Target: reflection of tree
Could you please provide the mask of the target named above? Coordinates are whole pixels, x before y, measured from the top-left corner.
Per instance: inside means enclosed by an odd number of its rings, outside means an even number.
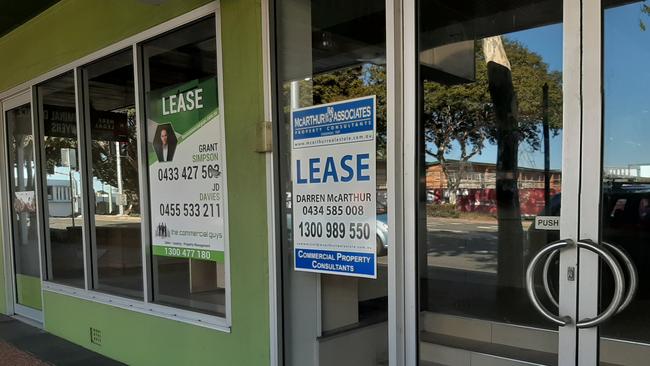
[[[647,28],[646,22],[644,21],[643,16],[650,16],[650,6],[649,6],[646,4],[642,4],[641,7],[641,16],[639,20],[639,24],[642,31],[645,31]]]
[[[500,132],[495,119],[495,106],[488,85],[488,69],[481,42],[477,42],[475,48],[476,66],[476,80],[470,83],[457,85],[446,85],[428,80],[424,82],[424,104],[423,121],[427,155],[436,159],[439,163],[448,180],[447,186],[452,198],[459,187],[465,175],[469,160],[481,153],[487,142],[496,143]],[[512,83],[517,95],[516,128],[510,136],[518,142],[525,142],[534,150],[539,150],[541,124],[543,116],[542,91],[545,84],[549,85],[549,123],[552,130],[557,131],[562,126],[562,99],[561,72],[549,71],[548,66],[541,57],[515,41],[504,39],[503,44],[507,58],[512,66]],[[454,149],[455,144],[459,150],[452,167],[448,161],[448,153]]]
[[[123,192],[127,197],[127,201],[129,205],[128,213],[139,213],[139,191],[137,151],[137,140],[135,114],[134,110],[129,110],[127,120],[128,142],[120,142],[121,175]],[[113,187],[118,187],[117,160],[116,141],[106,141],[92,139],[92,156],[93,176],[105,183]]]

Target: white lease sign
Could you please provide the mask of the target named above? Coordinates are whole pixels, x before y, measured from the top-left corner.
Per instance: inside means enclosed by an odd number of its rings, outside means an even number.
[[[291,114],[292,148],[292,191],[294,255],[295,270],[371,278],[376,278],[376,197],[375,96],[367,97],[294,110]]]

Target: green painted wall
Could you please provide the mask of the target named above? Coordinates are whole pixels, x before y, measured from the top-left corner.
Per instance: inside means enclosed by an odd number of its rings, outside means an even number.
[[[27,306],[31,308],[40,310],[42,309],[41,282],[39,277],[28,276],[28,275],[17,274],[16,277],[17,287],[17,293],[18,303]]]
[[[0,227],[0,313],[7,314],[7,308],[6,304],[7,300],[7,289],[5,289],[5,284],[4,253],[5,247],[2,243],[2,233],[3,229],[1,224]]]
[[[209,2],[205,0],[167,0],[161,5],[148,5],[145,1],[129,0],[63,0],[0,39],[0,91],[5,90],[109,45]]]
[[[269,354],[268,262],[265,175],[265,156],[255,152],[256,123],[263,118],[261,31],[261,5],[259,0],[223,0],[221,4],[224,81],[224,111],[226,131],[229,207],[232,311],[232,333],[225,333],[46,292],[44,298],[46,330],[101,353],[131,365],[268,365]],[[0,40],[0,54],[12,57],[0,57],[0,91],[6,89],[203,4],[205,0],[169,0],[156,7],[134,0],[64,0]],[[102,330],[102,346],[96,346],[89,342],[89,327]]]

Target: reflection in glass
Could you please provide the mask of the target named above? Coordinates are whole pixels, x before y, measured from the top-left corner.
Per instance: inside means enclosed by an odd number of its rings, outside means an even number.
[[[284,318],[287,365],[319,364],[324,365],[380,365],[388,363],[388,332],[387,327],[388,289],[387,285],[389,244],[388,239],[388,222],[386,162],[386,92],[385,1],[367,0],[352,2],[337,0],[283,0],[277,2],[279,91],[280,157],[280,171],[282,188],[287,198],[283,216],[283,253],[287,253],[283,260],[284,313],[291,315]],[[376,198],[377,204],[376,223],[377,237],[373,238],[377,254],[377,279],[358,278],[335,275],[298,272],[293,269],[293,235],[292,231],[294,215],[291,170],[290,112],[295,109],[357,98],[376,95]]]
[[[561,186],[562,62],[562,2],[556,1],[514,3],[499,1],[485,8],[480,2],[457,4],[441,1],[429,1],[420,3],[421,27],[419,37],[421,114],[420,119],[420,238],[418,244],[418,258],[420,282],[420,357],[422,364],[437,362],[447,352],[460,352],[469,356],[471,351],[546,364],[557,363],[557,333],[530,304],[524,285],[525,269],[530,259],[543,245],[558,238],[560,232],[537,230],[531,222],[536,215],[558,216]],[[535,333],[513,325],[548,329]],[[507,333],[513,338],[503,338],[499,332]],[[557,274],[551,282],[557,287]],[[555,341],[542,342],[539,337]]]
[[[217,77],[217,56],[214,18],[210,18],[167,34],[143,44],[145,87],[145,93],[159,92],[165,88],[198,80]],[[221,316],[225,316],[225,263],[194,259],[176,258],[153,255],[154,302]],[[147,131],[150,136],[161,134],[155,131]],[[151,108],[147,101],[146,106],[148,116]]]
[[[94,278],[93,285],[95,289],[105,292],[137,298],[142,298],[142,258],[139,184],[135,106],[134,78],[131,51],[126,51],[84,67],[84,79],[87,83],[86,120],[90,128],[91,152],[90,162],[92,169],[92,187],[94,194],[94,210],[92,239]]]
[[[81,179],[78,161],[77,122],[75,102],[74,73],[69,72],[37,86],[39,105],[39,116],[44,138],[44,168],[46,172],[47,192],[53,192],[44,206],[48,223],[46,233],[48,248],[48,280],[76,287],[84,287],[83,249],[82,244],[83,240],[82,229],[83,225]]]
[[[604,66],[603,174],[601,208],[601,240],[612,244],[623,250],[636,267],[639,275],[639,287],[630,305],[600,327],[600,360],[603,365],[647,365],[650,339],[650,317],[648,311],[650,304],[650,252],[647,247],[650,240],[650,157],[650,103],[648,63],[650,59],[650,31],[646,28],[650,21],[650,9],[645,2],[635,2],[605,1],[603,54]],[[612,275],[606,266],[601,266],[601,308],[606,307],[611,300],[613,291]],[[638,342],[639,343],[622,342],[618,340]]]
[[[40,290],[37,294],[30,290],[30,284],[40,283],[39,250],[37,210],[35,190],[36,184],[36,166],[35,162],[31,114],[31,104],[24,105],[7,111],[5,117],[8,141],[8,160],[12,217],[12,230],[14,265],[16,281],[17,302],[22,305],[41,310]]]

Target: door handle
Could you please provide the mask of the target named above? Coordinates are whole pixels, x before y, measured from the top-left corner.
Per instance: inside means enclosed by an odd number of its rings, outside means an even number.
[[[596,326],[606,321],[617,313],[624,300],[623,296],[625,285],[625,280],[622,269],[614,256],[607,250],[605,246],[601,246],[590,240],[584,240],[576,243],[579,248],[583,248],[591,251],[599,255],[611,269],[615,282],[614,295],[608,307],[601,313],[595,317],[581,320],[576,323],[576,328],[587,328]]]
[[[553,256],[560,252],[563,248],[572,247],[582,248],[595,253],[604,260],[611,269],[615,282],[615,287],[613,299],[605,310],[596,317],[581,320],[575,324],[577,328],[586,328],[595,326],[607,320],[627,306],[631,301],[638,286],[638,277],[635,267],[627,255],[619,247],[613,250],[623,259],[630,274],[631,285],[625,298],[623,296],[625,285],[625,278],[622,270],[617,260],[608,250],[613,245],[600,246],[589,240],[575,242],[569,238],[551,243],[544,247],[533,257],[526,270],[526,287],[529,298],[536,309],[546,318],[557,325],[562,326],[572,323],[572,317],[556,315],[549,311],[540,301],[534,287],[534,272],[541,259],[547,256],[543,271],[543,280],[545,291],[554,305],[558,303],[551,293],[548,281],[548,272]]]
[[[638,288],[638,272],[636,266],[625,251],[617,246],[607,242],[601,242],[601,244],[605,246],[622,260],[624,265],[626,268],[628,273],[629,285],[626,295],[623,301],[617,310],[617,314],[624,310],[631,302],[633,300]]]
[[[549,255],[554,252],[558,252],[562,249],[568,247],[575,246],[576,244],[572,239],[566,239],[550,243],[541,249],[531,260],[527,268],[525,278],[527,294],[534,307],[546,318],[558,326],[564,326],[573,322],[572,318],[568,316],[562,316],[556,315],[549,311],[540,301],[534,287],[534,272],[538,264],[544,256]]]
[[[608,242],[601,242],[602,245],[606,247],[622,261],[628,273],[629,285],[624,299],[616,311],[617,314],[624,310],[632,301],[638,289],[638,272],[633,262],[625,251],[618,247]],[[559,307],[558,301],[551,290],[548,275],[550,267],[555,257],[560,251],[561,247],[551,252],[547,257],[544,264],[542,277],[544,289],[550,301],[557,307]]]

